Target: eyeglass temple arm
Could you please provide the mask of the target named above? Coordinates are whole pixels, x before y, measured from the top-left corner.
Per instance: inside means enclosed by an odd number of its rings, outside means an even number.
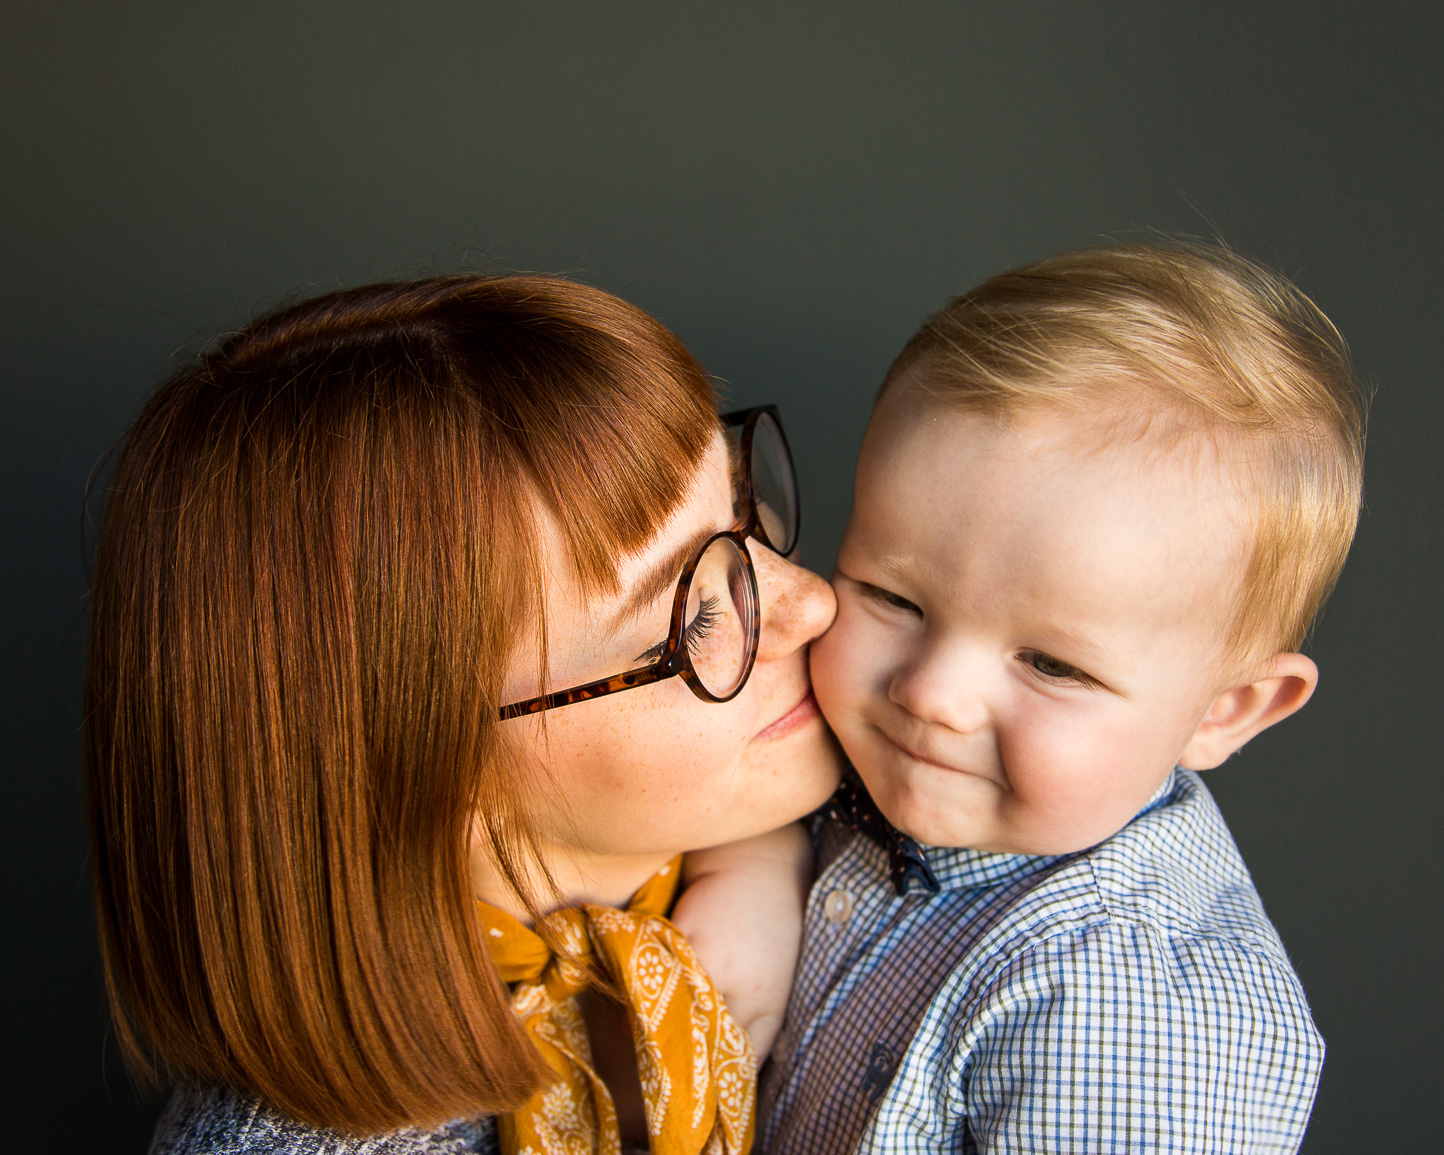
[[[669,668],[669,663],[665,660],[567,690],[532,698],[503,707],[499,711],[499,720],[503,721],[599,697],[628,688],[646,685],[674,676],[675,672]]]

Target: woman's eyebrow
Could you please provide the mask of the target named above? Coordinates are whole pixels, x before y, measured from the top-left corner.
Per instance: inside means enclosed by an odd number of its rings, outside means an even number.
[[[696,531],[646,570],[614,618],[612,627],[613,631],[648,608],[674,585],[682,569],[700,547],[718,531],[714,528],[705,527]]]

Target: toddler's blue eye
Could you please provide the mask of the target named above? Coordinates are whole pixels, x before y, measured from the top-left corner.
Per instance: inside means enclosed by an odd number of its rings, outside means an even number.
[[[1030,651],[1025,656],[1025,660],[1040,673],[1050,678],[1082,681],[1086,679],[1086,675],[1072,665],[1040,652]]]

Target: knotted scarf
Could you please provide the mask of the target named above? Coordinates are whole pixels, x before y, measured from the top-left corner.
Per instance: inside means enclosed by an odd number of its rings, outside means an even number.
[[[511,985],[513,1009],[557,1077],[514,1113],[497,1118],[503,1155],[621,1155],[619,1127],[610,1093],[593,1068],[589,1038],[576,996],[593,984],[592,972],[602,972],[627,998],[652,1155],[747,1155],[754,1135],[756,1060],[746,1033],[729,1012],[683,934],[665,916],[676,891],[681,859],[675,860],[642,886],[625,911],[594,904],[568,908],[546,915],[539,927],[562,948],[554,953],[542,935],[495,907],[481,903],[481,917],[501,979]]]

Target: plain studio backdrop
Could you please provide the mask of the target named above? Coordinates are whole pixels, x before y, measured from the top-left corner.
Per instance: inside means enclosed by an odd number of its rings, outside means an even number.
[[[176,357],[284,298],[388,276],[469,268],[562,272],[619,293],[671,325],[741,404],[779,402],[796,449],[803,488],[805,561],[826,573],[849,508],[852,465],[873,395],[891,358],[925,315],[991,272],[1068,247],[1162,230],[1218,237],[1294,277],[1342,329],[1376,395],[1369,437],[1366,515],[1343,581],[1310,642],[1324,677],[1309,707],[1208,776],[1305,985],[1330,1050],[1306,1152],[1426,1151],[1441,1143],[1441,688],[1441,319],[1444,17],[1426,3],[832,3],[7,4],[0,22],[0,198],[3,581],[0,983],[0,1145],[10,1150],[142,1152],[159,1105],[132,1092],[107,1034],[90,914],[77,765],[85,583],[82,507],[87,475]]]

